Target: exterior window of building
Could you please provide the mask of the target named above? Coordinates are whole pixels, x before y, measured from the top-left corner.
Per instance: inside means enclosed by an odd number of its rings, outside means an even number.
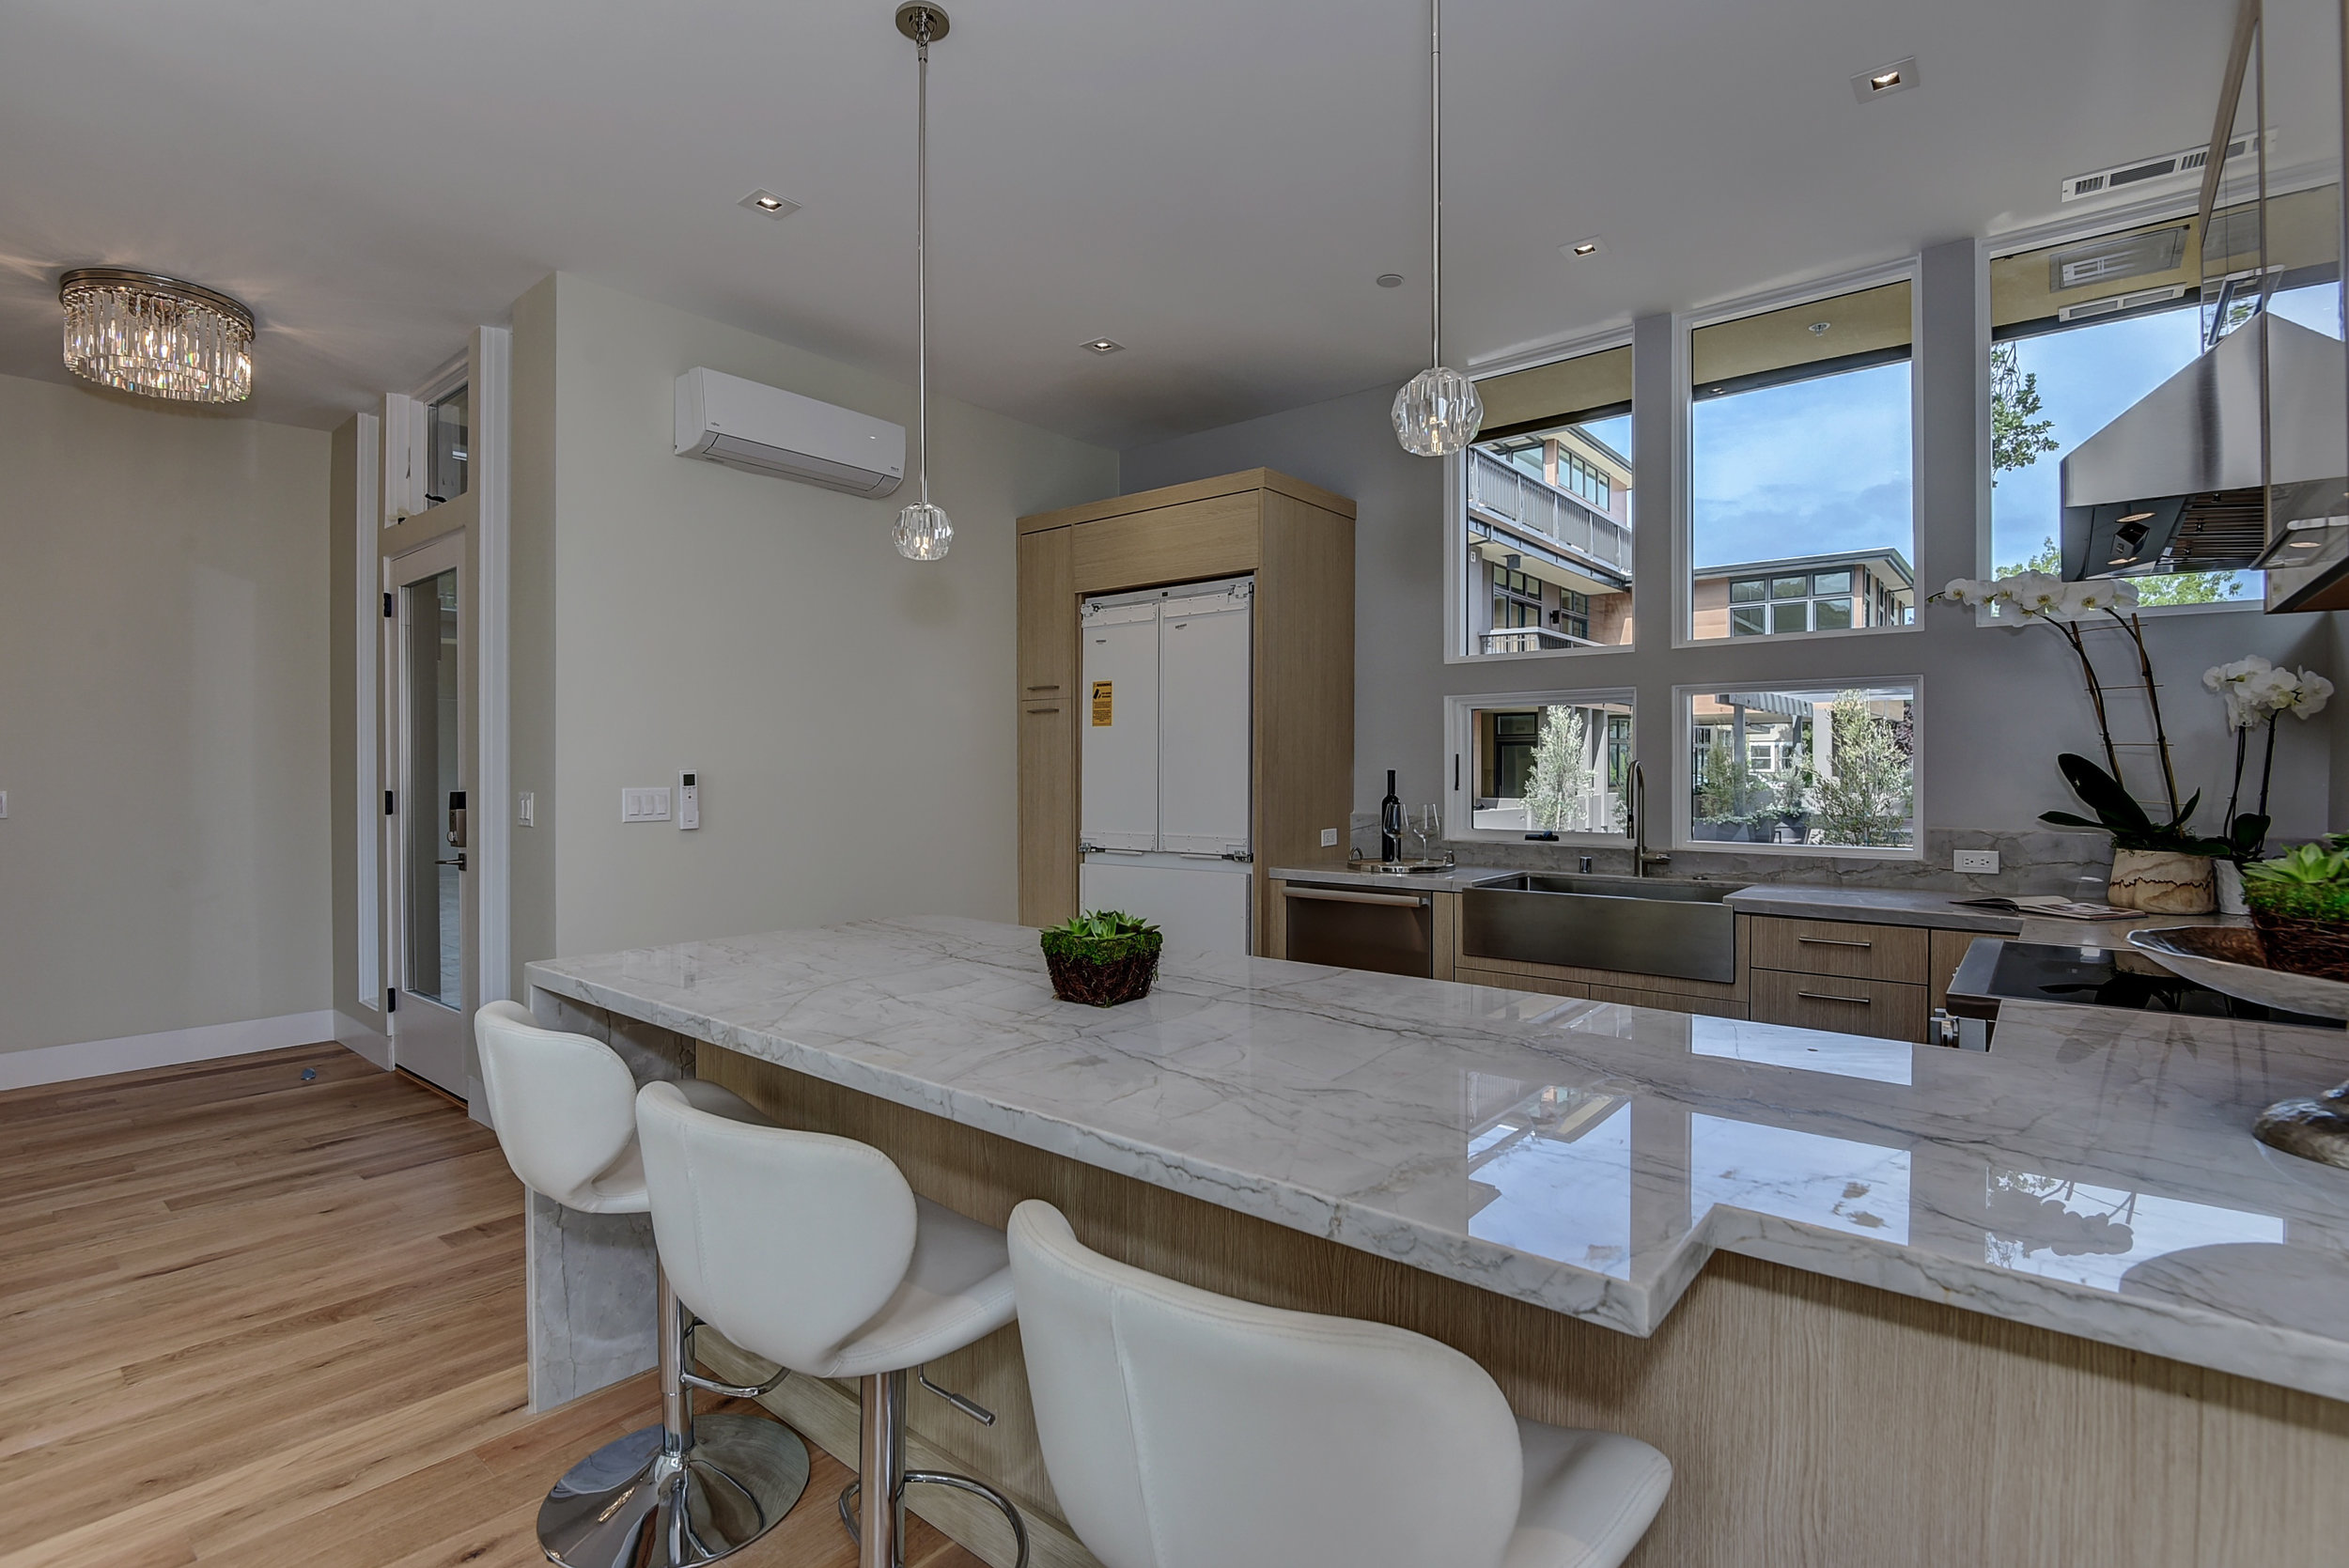
[[[1528,832],[1556,832],[1564,837],[1619,837],[1625,831],[1625,781],[1633,753],[1632,697],[1627,691],[1567,692],[1447,699],[1447,725],[1454,746],[1454,786],[1446,815],[1447,833],[1454,838],[1519,839]]]
[[[2067,519],[2062,488],[2063,462],[2087,441],[2200,355],[2222,291],[2236,328],[2248,318],[2242,304],[2269,312],[2274,334],[2307,332],[2342,338],[2336,187],[2329,185],[2270,197],[2264,216],[2249,207],[2217,213],[2207,246],[2194,214],[1994,258],[1991,264],[1992,564],[1998,576],[2028,569],[2063,575],[2126,567],[2144,604],[2160,607],[2260,599],[2261,574],[2215,565],[2196,569],[2196,541],[2185,526],[2144,540],[2149,556],[2135,562],[2108,536],[2103,561],[2087,560],[2092,506]],[[2067,520],[2077,541],[2066,552]]]
[[[1883,682],[1813,688],[1684,692],[1688,788],[1686,843],[1725,842],[1795,849],[1914,853],[1918,846],[1916,768],[1917,697],[1914,684]]]
[[[1691,333],[1691,635],[1699,639],[1861,629],[1906,624],[1914,602],[1913,419],[1911,398],[1912,285],[1906,280],[1702,327]]]
[[[1487,414],[1480,439],[1462,458],[1461,536],[1460,653],[1472,656],[1620,647],[1632,642],[1632,508],[1630,349],[1625,346],[1479,381]]]

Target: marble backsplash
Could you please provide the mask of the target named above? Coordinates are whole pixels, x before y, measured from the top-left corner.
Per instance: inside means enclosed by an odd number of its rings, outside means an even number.
[[[2099,897],[2112,860],[2109,840],[2098,833],[2045,829],[2009,831],[1928,829],[1922,860],[1888,860],[1754,849],[1741,854],[1732,847],[1672,849],[1670,865],[1657,868],[1660,876],[1704,877],[1746,883],[1773,882],[1892,888],[1921,892],[1990,894],[2038,893],[2082,894],[2082,878],[2094,879],[2087,893]],[[1534,841],[1476,840],[1447,845],[1463,862],[1530,871],[1575,871],[1588,855],[1595,872],[1623,874],[1630,869],[1628,841],[1614,846]],[[2002,869],[1995,876],[1962,875],[1952,869],[1953,855],[1959,849],[1998,850]],[[1377,855],[1377,817],[1372,814],[1356,814],[1350,823],[1350,843],[1368,859]],[[1416,853],[1418,840],[1407,834],[1406,853]]]

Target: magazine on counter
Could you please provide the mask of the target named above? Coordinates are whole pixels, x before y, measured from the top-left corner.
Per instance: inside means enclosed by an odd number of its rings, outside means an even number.
[[[2123,908],[2104,903],[2083,902],[2054,894],[2042,895],[2005,895],[1951,900],[1956,905],[2012,911],[2022,914],[2090,922],[2102,922],[2139,918],[2143,911]]]

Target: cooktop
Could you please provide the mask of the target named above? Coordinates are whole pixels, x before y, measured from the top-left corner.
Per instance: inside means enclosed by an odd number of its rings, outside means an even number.
[[[2024,1000],[2317,1027],[2341,1032],[2340,1021],[2292,1013],[2236,998],[2170,973],[2136,952],[1993,939],[1977,939],[1951,983],[1948,1010],[1959,1017],[1995,1018],[2002,1000]]]

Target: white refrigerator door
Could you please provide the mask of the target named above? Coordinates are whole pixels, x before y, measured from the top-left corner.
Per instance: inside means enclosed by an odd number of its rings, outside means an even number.
[[[1246,850],[1250,844],[1252,635],[1251,585],[1243,583],[1210,596],[1168,598],[1160,613],[1159,848],[1170,852],[1216,854]]]
[[[1212,863],[1156,863],[1122,858],[1089,857],[1081,868],[1081,902],[1083,909],[1114,909],[1153,921],[1162,928],[1167,950],[1244,956],[1250,953],[1252,877],[1246,866]]]
[[[1148,850],[1157,848],[1159,803],[1159,650],[1157,603],[1088,608],[1080,625],[1082,644],[1081,834],[1084,842],[1104,847]]]

